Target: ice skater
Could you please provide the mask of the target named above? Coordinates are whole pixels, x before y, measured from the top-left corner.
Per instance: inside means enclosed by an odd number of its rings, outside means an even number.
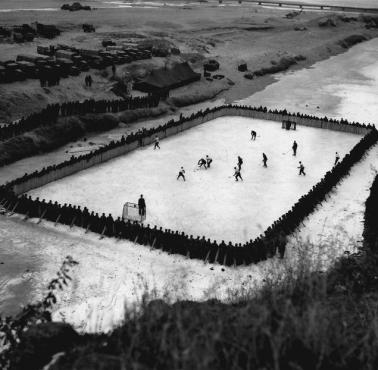
[[[159,141],[160,141],[159,137],[156,135],[154,139],[154,148],[153,148],[154,150],[158,148],[159,150],[160,148]]]
[[[205,167],[203,168],[207,169],[206,162],[207,161],[203,158],[201,158],[198,162],[199,169],[200,168]]]
[[[335,166],[339,163],[340,157],[337,151],[336,154],[334,165]]]
[[[210,168],[210,166],[212,162],[213,161],[211,157],[208,156],[210,155],[206,155],[206,162],[207,168]]]
[[[256,131],[252,130],[251,131],[251,140],[256,140],[257,135]]]
[[[146,206],[145,199],[144,199],[142,194],[141,194],[139,199],[138,202],[139,214],[140,216],[144,216],[146,213]]]
[[[296,141],[294,140],[292,147],[293,152],[293,156],[296,156],[298,145]]]
[[[239,156],[238,157],[238,168],[240,172],[241,170],[241,168],[243,163],[243,159]]]
[[[185,182],[186,180],[185,175],[185,171],[183,167],[182,166],[177,177],[177,179],[178,181],[181,177]]]
[[[265,153],[263,153],[263,161],[262,159],[263,163],[263,167],[267,167],[267,163],[268,159]]]
[[[242,182],[243,180],[243,179],[241,175],[240,169],[238,167],[234,167],[234,173],[233,177],[234,176],[236,181],[238,181],[239,177]]]
[[[299,161],[299,168],[298,166],[299,171],[299,175],[303,175],[304,176],[306,175],[304,171],[305,168],[301,161]]]

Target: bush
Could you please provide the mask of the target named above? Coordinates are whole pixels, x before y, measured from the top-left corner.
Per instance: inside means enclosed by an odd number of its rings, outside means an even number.
[[[125,317],[125,323],[106,336],[88,335],[82,342],[51,366],[49,370],[61,370],[70,368],[85,369],[97,359],[99,368],[103,369],[107,362],[112,369],[130,368],[141,369],[178,369],[182,370],[203,369],[267,369],[304,369],[308,370],[375,369],[378,363],[378,330],[375,324],[377,319],[376,307],[378,300],[377,291],[371,290],[363,295],[345,280],[344,264],[338,264],[327,274],[313,273],[306,263],[292,271],[288,265],[283,281],[272,284],[268,282],[257,296],[248,291],[241,301],[234,298],[229,304],[213,300],[202,302],[180,301],[170,305],[161,300],[151,300],[145,295],[140,312],[129,310]],[[341,293],[333,288],[344,281],[346,289]],[[354,255],[344,258],[353,266]],[[310,250],[312,246],[302,245],[303,250]],[[378,268],[375,264],[375,274]]]
[[[267,74],[271,74],[281,72],[286,70],[292,66],[293,65],[297,63],[295,57],[282,57],[278,62],[274,63],[274,61],[271,62],[272,66],[259,69],[261,70],[254,71],[254,75],[259,76],[263,76]]]
[[[340,41],[339,42],[338,44],[344,48],[346,49],[351,47],[359,43],[366,41],[367,39],[365,36],[361,35],[351,35]]]

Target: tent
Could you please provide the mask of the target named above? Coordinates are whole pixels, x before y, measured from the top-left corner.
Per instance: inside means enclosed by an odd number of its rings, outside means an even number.
[[[176,88],[180,87],[193,82],[200,80],[202,74],[194,72],[187,62],[175,64],[172,68],[164,68],[156,69],[152,70],[150,74],[146,77],[134,83],[134,88],[137,90],[148,93],[157,93],[170,90]]]

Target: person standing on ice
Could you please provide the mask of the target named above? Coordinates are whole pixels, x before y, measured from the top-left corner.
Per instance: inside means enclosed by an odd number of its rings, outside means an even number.
[[[257,131],[252,130],[251,133],[251,140],[256,140],[257,133],[255,132]]]
[[[304,171],[305,168],[301,161],[299,161],[299,168],[298,166],[299,171],[299,175],[303,175],[304,176],[306,175]]]
[[[153,148],[154,150],[158,148],[159,149],[160,149],[159,142],[159,137],[156,135],[154,139],[154,148]]]
[[[212,162],[212,158],[207,155],[206,156],[206,162],[207,168],[210,168],[210,166]]]
[[[139,199],[138,202],[139,214],[140,216],[144,216],[146,213],[146,206],[145,199],[144,199],[142,194],[141,194]]]
[[[204,167],[206,170],[207,168],[205,159],[201,158],[198,162],[198,164],[199,168]]]
[[[243,180],[243,179],[240,172],[240,169],[236,167],[234,167],[234,173],[233,177],[234,176],[236,181],[238,181],[239,177],[242,182]]]
[[[182,166],[177,177],[177,179],[178,181],[180,177],[181,178],[185,181],[186,181],[185,176],[185,171],[183,167]]]
[[[268,159],[265,153],[263,153],[263,166],[266,167],[267,167],[267,163]]]
[[[336,152],[335,163],[334,164],[335,166],[339,163],[340,157],[338,153],[339,152]]]
[[[240,172],[241,170],[241,168],[243,163],[243,159],[239,156],[238,157],[238,168]]]
[[[296,152],[297,152],[298,145],[296,141],[295,140],[292,146],[293,154],[293,156],[296,156]]]

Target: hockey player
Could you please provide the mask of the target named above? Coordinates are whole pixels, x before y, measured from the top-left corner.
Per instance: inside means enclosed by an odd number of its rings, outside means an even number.
[[[241,170],[241,168],[243,163],[243,159],[239,156],[238,157],[238,168],[240,172]]]
[[[181,178],[185,181],[186,181],[185,176],[185,171],[183,167],[182,166],[177,177],[177,179],[178,181],[180,177]]]
[[[267,163],[268,159],[265,153],[263,153],[263,166],[266,167],[267,167]]]
[[[206,156],[206,162],[207,168],[210,168],[210,166],[213,160],[212,159],[212,158],[207,155]]]
[[[335,166],[339,163],[340,157],[338,153],[339,152],[336,152],[335,163],[334,164]]]
[[[242,182],[243,180],[243,179],[240,172],[240,169],[236,167],[234,167],[234,173],[233,177],[234,176],[236,181],[238,181],[239,177],[240,178]]]
[[[206,160],[202,158],[198,161],[198,164],[199,168],[204,167],[206,169],[207,169],[206,162]]]
[[[301,161],[299,161],[299,168],[298,166],[299,171],[299,175],[303,175],[304,176],[306,175],[304,171],[305,168]]]
[[[142,194],[141,194],[139,199],[138,202],[139,214],[140,216],[144,216],[146,213],[146,206],[145,199],[144,199]]]
[[[154,139],[154,150],[158,148],[159,149],[160,149],[159,142],[159,137],[156,135]]]
[[[292,146],[293,154],[293,156],[296,156],[297,149],[298,145],[296,141],[295,140]]]
[[[256,140],[257,135],[256,131],[252,130],[251,133],[251,140]]]

